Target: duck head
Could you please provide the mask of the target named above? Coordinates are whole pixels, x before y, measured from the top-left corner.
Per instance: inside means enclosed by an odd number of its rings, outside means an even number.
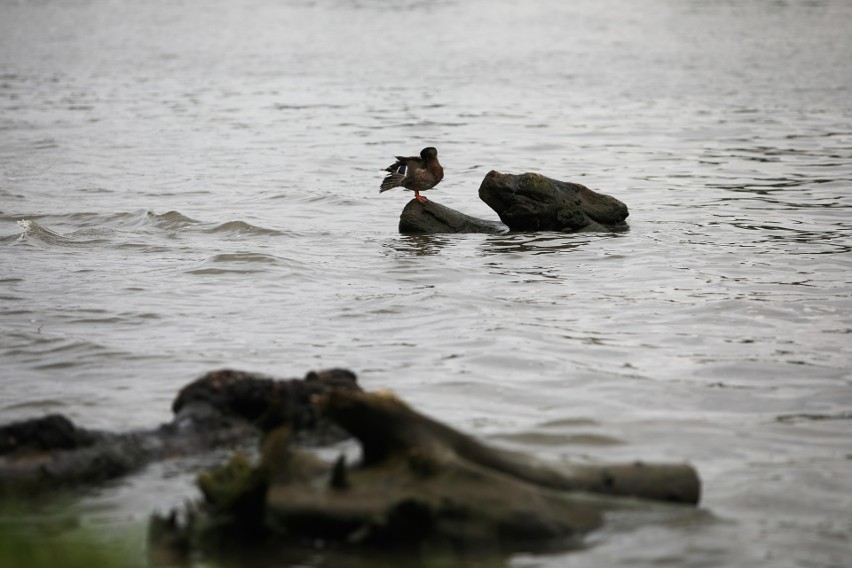
[[[437,152],[436,148],[432,147],[427,147],[420,151],[420,157],[425,160],[432,160],[437,158]]]

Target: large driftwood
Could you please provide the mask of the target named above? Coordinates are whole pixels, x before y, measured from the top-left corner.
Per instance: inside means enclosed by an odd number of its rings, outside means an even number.
[[[430,200],[424,204],[413,200],[406,205],[400,217],[399,229],[400,233],[502,233],[508,230],[519,231],[560,231],[567,232],[590,231],[615,231],[628,229],[625,220],[629,214],[625,204],[610,196],[593,191],[583,185],[556,180],[536,173],[527,173],[516,175],[491,171],[484,178],[479,189],[479,197],[497,213],[502,223],[469,216]]]
[[[363,393],[332,390],[316,399],[323,413],[354,436],[362,446],[362,462],[350,469],[342,455],[333,465],[288,445],[286,431],[278,430],[266,438],[261,466],[252,467],[245,458],[237,457],[230,464],[199,479],[205,499],[185,526],[176,522],[176,516],[152,518],[151,535],[155,542],[180,542],[184,549],[219,547],[229,535],[243,544],[248,537],[290,546],[319,540],[339,546],[405,547],[420,550],[450,547],[454,550],[486,549],[508,551],[532,547],[571,546],[572,538],[600,526],[605,511],[627,506],[614,495],[695,505],[699,501],[700,486],[696,472],[688,465],[637,464],[571,467],[538,464],[525,455],[494,449],[419,413],[389,393]]]
[[[120,433],[92,430],[79,427],[62,415],[53,415],[0,426],[0,491],[39,490],[74,485],[96,483],[128,474],[154,461],[199,453],[223,446],[233,446],[257,436],[263,430],[286,425],[303,438],[318,443],[341,440],[346,434],[318,415],[310,399],[332,387],[345,390],[359,390],[353,373],[341,370],[308,373],[305,379],[275,380],[260,375],[228,370],[210,372],[183,388],[173,404],[174,419],[154,429]]]

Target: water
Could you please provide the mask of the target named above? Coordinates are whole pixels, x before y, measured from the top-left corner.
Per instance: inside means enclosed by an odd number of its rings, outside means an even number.
[[[514,555],[511,566],[846,566],[852,533],[852,371],[852,3],[842,0],[493,2],[348,0],[211,2],[1,1],[0,8],[0,270],[1,422],[60,411],[86,426],[122,430],[164,422],[176,389],[203,372],[225,366],[291,377],[315,368],[342,366],[354,369],[367,389],[390,388],[418,408],[481,438],[548,458],[686,460],[698,467],[705,486],[703,513],[687,520],[612,522],[577,552]],[[630,206],[628,233],[400,236],[396,219],[411,193],[378,193],[380,173],[396,153],[412,154],[429,145],[437,146],[447,177],[428,197],[469,214],[497,218],[476,196],[485,173],[535,171],[611,194]],[[191,461],[161,465],[78,498],[83,524],[128,527],[142,543],[146,515],[194,494]]]

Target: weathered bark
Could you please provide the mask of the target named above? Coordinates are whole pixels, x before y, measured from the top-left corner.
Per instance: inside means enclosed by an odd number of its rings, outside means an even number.
[[[400,233],[409,234],[464,233],[482,233],[497,234],[506,232],[508,228],[500,222],[480,219],[464,214],[430,200],[424,203],[412,199],[405,207],[400,216],[399,229]]]
[[[417,412],[389,393],[346,392],[331,390],[316,399],[321,412],[357,438],[363,450],[362,464],[349,469],[342,456],[333,465],[289,446],[287,431],[275,431],[265,440],[262,465],[252,469],[242,457],[201,479],[205,502],[201,505],[202,522],[191,515],[191,527],[178,527],[173,517],[153,519],[151,530],[166,541],[205,547],[212,543],[216,548],[235,531],[273,543],[295,545],[320,539],[338,546],[364,545],[415,549],[496,550],[505,552],[530,547],[571,546],[572,538],[600,526],[605,511],[628,506],[611,496],[619,495],[690,504],[699,501],[699,479],[691,466],[638,464],[571,467],[537,464],[527,456],[492,448]],[[602,493],[607,497],[592,497],[589,493]]]
[[[128,474],[154,461],[203,452],[218,447],[235,445],[259,435],[260,431],[286,425],[300,436],[316,443],[338,441],[347,436],[340,429],[318,415],[311,399],[329,389],[359,390],[354,374],[348,371],[334,370],[308,374],[304,379],[277,380],[238,371],[223,370],[209,373],[182,389],[173,405],[175,416],[172,421],[154,429],[123,433],[88,430],[77,426],[61,414],[0,426],[0,490],[26,490],[37,491],[64,486],[96,483]]]
[[[479,190],[479,197],[498,214],[501,220],[513,230],[529,231],[533,230],[574,231],[589,230],[616,230],[626,228],[625,220],[629,214],[626,205],[613,197],[595,192],[580,184],[560,181],[535,173],[515,175],[491,171],[485,176]]]

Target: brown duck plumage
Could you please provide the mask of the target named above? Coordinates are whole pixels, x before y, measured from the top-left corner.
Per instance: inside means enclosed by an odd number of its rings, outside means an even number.
[[[386,169],[388,173],[382,182],[380,188],[380,193],[395,187],[402,187],[415,192],[415,198],[421,202],[425,202],[427,198],[420,196],[419,192],[431,189],[443,179],[443,169],[437,158],[437,150],[433,147],[427,147],[422,150],[419,157],[406,157],[396,156],[397,161]]]

